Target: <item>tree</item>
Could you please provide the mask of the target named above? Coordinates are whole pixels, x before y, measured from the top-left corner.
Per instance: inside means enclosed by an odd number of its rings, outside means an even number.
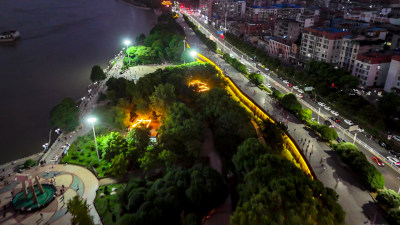
[[[76,103],[73,99],[69,98],[64,98],[62,102],[55,106],[50,112],[50,123],[54,126],[61,128],[63,130],[68,131],[66,132],[73,131],[79,124],[79,119],[78,117],[79,111],[78,107]]]
[[[122,178],[127,172],[128,165],[128,161],[124,155],[124,154],[121,153],[113,158],[111,161],[111,165],[109,168],[109,173],[114,176],[118,178]]]
[[[143,45],[146,37],[142,32],[137,38],[136,36],[136,44],[139,45]]]
[[[93,65],[90,76],[90,80],[93,82],[104,80],[106,77],[106,75],[103,70],[99,65],[95,65],[94,67]]]
[[[24,164],[24,168],[29,168],[36,165],[36,162],[31,159],[29,159],[25,161]]]
[[[164,84],[166,85],[160,84],[155,87],[155,91],[153,93],[150,97],[151,104],[150,107],[156,112],[157,116],[164,116],[166,112],[168,106],[172,105],[172,104],[175,100],[175,89],[173,85],[168,83]]]
[[[244,174],[250,172],[255,167],[255,163],[260,156],[264,154],[268,151],[267,147],[257,139],[255,138],[248,138],[250,139],[246,139],[238,148],[238,150],[236,153],[233,157],[232,161],[235,166],[236,170],[237,171],[242,174]]]
[[[287,109],[292,112],[296,113],[300,112],[300,111],[302,108],[301,104],[297,101],[297,99],[295,95],[291,93],[287,93],[289,94],[285,94],[280,100],[280,103]]]
[[[146,150],[150,143],[150,131],[148,128],[142,127],[136,127],[138,128],[133,128],[128,134],[126,139],[128,144],[128,148],[129,160],[131,160],[135,161],[139,158],[143,156]]]
[[[304,121],[311,120],[312,116],[312,112],[311,110],[307,108],[303,108],[300,112],[299,117],[300,120]]]
[[[68,210],[71,214],[72,216],[71,223],[74,225],[94,225],[93,220],[89,213],[89,205],[88,205],[86,200],[81,199],[78,195],[76,195],[71,199],[69,200],[67,204]]]
[[[259,85],[263,83],[264,81],[263,77],[259,74],[255,73],[251,73],[249,76],[250,79],[252,83],[256,84],[254,85]]]
[[[321,136],[323,139],[328,141],[335,140],[338,138],[338,135],[335,129],[331,128],[326,125],[322,125],[317,128],[317,130],[321,135]]]
[[[126,154],[127,152],[127,143],[124,137],[118,132],[111,132],[106,136],[101,136],[98,140],[99,143],[100,141],[99,148],[101,151],[102,149],[102,158],[107,161],[110,162],[116,156],[121,153]]]

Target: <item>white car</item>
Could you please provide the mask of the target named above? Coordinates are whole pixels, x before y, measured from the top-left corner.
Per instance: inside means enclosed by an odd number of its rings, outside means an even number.
[[[333,114],[335,116],[339,116],[339,113],[337,111],[332,110],[330,111],[332,115]]]
[[[322,102],[320,102],[316,103],[322,107],[324,107],[326,104]]]
[[[301,89],[298,89],[297,91],[302,94],[305,92]]]
[[[328,111],[332,110],[331,109],[329,106],[324,106],[324,109]]]
[[[345,119],[344,122],[350,126],[354,125],[354,124],[351,120]]]
[[[270,85],[272,84],[270,84],[265,85],[269,88],[273,87]]]
[[[397,158],[390,156],[387,157],[387,158],[390,163],[395,166],[400,166],[400,162]]]
[[[396,135],[393,135],[393,139],[395,139],[395,140],[400,142],[400,136]]]
[[[364,132],[364,129],[362,127],[358,127],[357,131],[360,132]]]
[[[283,80],[283,84],[284,83],[286,84],[290,82],[286,80]]]
[[[293,87],[294,90],[298,90],[299,88],[296,86]]]

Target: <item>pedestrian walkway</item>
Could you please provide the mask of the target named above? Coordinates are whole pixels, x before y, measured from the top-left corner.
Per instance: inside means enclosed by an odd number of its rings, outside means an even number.
[[[1,211],[0,218],[0,224],[4,225],[11,224],[66,224],[70,224],[71,216],[67,211],[66,207],[67,201],[77,195],[78,195],[87,200],[90,207],[90,215],[93,217],[95,224],[101,224],[100,218],[93,204],[99,184],[97,178],[87,169],[79,166],[71,165],[56,165],[53,167],[49,165],[42,167],[36,167],[26,171],[22,174],[30,174],[32,177],[39,176],[42,184],[52,183],[56,186],[58,195],[48,206],[36,212],[28,213],[21,213],[15,212],[10,204],[12,196],[23,190],[22,189],[22,184],[16,182],[0,189],[0,207]]]

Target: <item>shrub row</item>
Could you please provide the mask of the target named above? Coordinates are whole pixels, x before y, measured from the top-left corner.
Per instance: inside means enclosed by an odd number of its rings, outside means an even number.
[[[400,202],[400,196],[399,194],[392,190],[379,190],[376,199],[385,212],[385,216],[389,223],[392,224],[396,224],[396,225],[400,224],[400,208],[399,210]]]
[[[217,51],[217,46],[216,42],[215,42],[208,38],[207,37],[204,33],[202,33],[194,23],[190,21],[188,17],[185,15],[183,15],[184,19],[188,25],[192,28],[195,33],[207,47],[211,50],[215,52]]]
[[[358,150],[357,146],[351,143],[345,142],[347,143],[340,143],[332,147],[338,154],[344,162],[356,172],[359,176],[361,180],[368,188],[372,190],[376,190],[384,188],[385,181],[382,173],[377,170],[371,163],[369,163],[366,157],[362,152]]]
[[[224,53],[223,56],[224,60],[234,67],[237,70],[242,73],[246,75],[248,75],[247,67],[238,60],[238,59],[231,57],[230,56],[228,53]]]

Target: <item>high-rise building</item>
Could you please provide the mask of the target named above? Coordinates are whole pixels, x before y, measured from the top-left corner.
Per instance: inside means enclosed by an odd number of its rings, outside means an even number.
[[[275,25],[274,36],[281,39],[285,39],[289,41],[289,42],[293,42],[296,41],[300,33],[301,27],[301,23],[294,20],[282,19],[278,19]]]
[[[377,86],[384,86],[386,81],[391,60],[391,55],[389,54],[380,53],[376,52],[371,53],[359,54],[356,59],[353,70],[352,75],[358,77],[362,86],[374,87]]]
[[[323,61],[329,63],[339,63],[339,57],[342,45],[342,41],[344,36],[349,35],[349,33],[338,29],[332,28],[311,27],[303,29],[300,52],[300,56],[306,59],[310,59],[319,61]]]
[[[389,67],[388,73],[385,84],[384,89],[384,90],[388,92],[395,91],[398,93],[400,93],[400,55],[393,55]]]

